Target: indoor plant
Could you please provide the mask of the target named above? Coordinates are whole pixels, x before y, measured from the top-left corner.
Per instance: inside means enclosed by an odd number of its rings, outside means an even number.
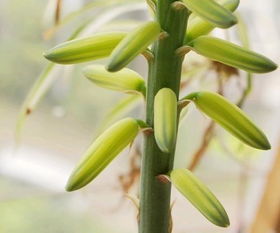
[[[65,42],[46,52],[45,57],[51,61],[62,64],[72,64],[100,59],[106,57],[110,57],[107,66],[97,65],[87,66],[84,70],[84,75],[96,84],[111,89],[143,96],[146,102],[146,120],[127,118],[116,123],[103,133],[98,138],[87,151],[85,157],[74,171],[66,187],[68,191],[76,190],[87,184],[101,172],[118,153],[131,143],[141,130],[145,136],[144,153],[142,159],[141,176],[139,233],[166,233],[171,231],[170,216],[170,196],[171,182],[185,196],[214,224],[225,227],[230,224],[226,213],[222,206],[210,191],[195,177],[188,170],[182,169],[172,170],[175,153],[178,122],[178,118],[182,109],[192,102],[204,113],[246,144],[259,149],[269,149],[270,145],[265,136],[246,116],[242,111],[222,97],[216,94],[208,92],[194,92],[180,99],[179,92],[182,62],[188,52],[193,51],[211,59],[251,73],[263,73],[272,71],[277,68],[274,63],[263,56],[220,39],[214,38],[206,35],[216,27],[227,28],[235,24],[238,20],[231,12],[237,8],[239,1],[235,0],[227,0],[217,3],[211,0],[196,1],[192,0],[177,1],[167,0],[147,0],[148,4],[154,15],[154,20],[143,24],[130,33],[116,32],[102,33],[86,38]],[[149,66],[149,72],[147,84],[140,75],[124,67],[140,54],[144,54]]]

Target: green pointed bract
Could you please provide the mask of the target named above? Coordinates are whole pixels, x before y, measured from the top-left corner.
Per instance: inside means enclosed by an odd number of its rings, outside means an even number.
[[[205,35],[211,32],[216,26],[211,23],[207,21],[195,14],[191,14],[190,18],[189,19],[186,34],[185,39],[185,43],[186,43],[200,36]],[[240,1],[238,0],[221,0],[217,2],[220,4],[226,9],[232,12],[234,12],[237,8],[239,4]]]
[[[222,205],[217,199],[211,191],[196,177],[187,169],[175,169],[170,173],[172,183],[180,193],[190,201],[194,207],[196,207],[209,221],[218,226],[223,227],[228,227],[230,224],[228,216],[225,210]]]
[[[155,40],[156,40],[159,35],[161,30],[160,25],[156,22],[149,22],[142,25],[135,30],[128,34],[118,45],[111,54],[109,62],[107,67],[108,71],[113,72],[117,71],[121,69],[131,62],[134,58],[146,50],[149,45]]]
[[[237,23],[237,18],[228,10],[213,0],[183,0],[187,8],[200,17],[217,27],[223,28],[227,28]]]
[[[242,110],[235,105],[231,103],[223,97],[215,93],[209,92],[196,92],[191,94],[184,98],[193,101],[197,107],[197,108],[219,124],[224,128],[230,133],[243,142],[248,145],[255,148],[263,150],[267,150],[271,148],[270,144],[267,138],[264,134],[246,115]]]
[[[172,152],[175,146],[176,141],[177,129],[177,98],[175,94],[170,88],[164,88],[159,91],[155,97],[154,104],[154,133],[157,144],[162,151],[167,153]]]
[[[109,33],[102,33],[89,37],[65,42],[51,49],[44,53],[44,56],[49,60],[56,63],[63,64],[73,64],[91,61],[91,60],[95,60],[107,57],[110,55],[113,50],[126,35],[126,33],[122,32],[113,32]]]
[[[213,60],[218,61],[227,65],[253,73],[265,73],[273,71],[277,68],[276,64],[268,58],[262,55],[241,47],[230,42],[221,39],[208,36],[201,36],[190,42],[189,45],[192,49],[199,54],[209,58]]]
[[[96,139],[85,153],[84,158],[80,161],[79,165],[75,168],[68,181],[66,188],[67,191],[73,191],[79,189],[83,187],[93,180],[118,154],[134,140],[138,133],[140,128],[137,120],[132,118],[126,118],[116,123],[104,132]]]
[[[123,69],[117,72],[111,73],[113,72],[108,72],[103,65],[91,65],[84,68],[83,73],[88,79],[97,85],[105,88],[119,91],[130,92],[137,92],[141,93],[145,96],[146,89],[144,80],[139,74],[132,70],[127,68],[123,68]]]

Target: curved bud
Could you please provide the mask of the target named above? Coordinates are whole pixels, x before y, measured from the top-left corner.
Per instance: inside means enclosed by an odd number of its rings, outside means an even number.
[[[276,69],[277,65],[272,61],[268,58],[262,55],[241,47],[232,43],[228,42],[224,40],[208,36],[201,36],[190,42],[189,45],[195,52],[211,59],[218,61],[227,65],[253,73],[263,73],[270,72]]]
[[[113,50],[121,40],[125,37],[126,33],[120,32],[112,32],[110,33],[104,33],[95,35],[90,37],[68,41],[58,45],[44,53],[45,58],[53,62],[61,64],[72,64],[86,62],[106,57],[110,55]]]
[[[107,71],[103,65],[92,65],[85,67],[83,70],[83,74],[91,81],[97,85],[105,88],[120,91],[131,92],[139,92],[143,94],[145,97],[145,89],[146,91],[145,83],[144,79],[137,73],[131,69],[125,68],[117,72],[112,73]]]
[[[161,88],[156,95],[154,101],[154,133],[157,144],[162,151],[167,153],[171,152],[174,148],[176,142],[177,128],[177,98],[175,93],[171,89],[167,88]]]
[[[222,28],[227,28],[237,23],[237,19],[230,11],[223,7],[213,0],[199,0],[201,1],[193,0],[183,0],[188,9],[199,16],[215,26]]]
[[[118,45],[111,54],[108,66],[107,67],[108,71],[114,72],[119,70],[124,67],[138,55],[144,51],[159,35],[161,30],[160,25],[156,22],[149,22],[142,25],[135,30],[128,34]]]
[[[190,19],[189,17],[188,24],[185,39],[185,43],[187,43],[200,36],[205,35],[209,33],[214,29],[215,29],[215,25],[214,25],[200,17],[195,14],[191,14]],[[240,0],[222,0],[218,2],[220,4],[226,9],[232,12],[234,12],[237,8],[240,2]]]
[[[196,92],[192,93],[183,99],[192,100],[199,109],[200,110],[211,118],[233,135],[246,144],[250,146],[258,149],[267,150],[271,148],[269,141],[261,130],[246,116],[244,112],[235,105],[231,103],[223,97],[215,93],[207,92]]]
[[[73,191],[81,188],[86,185],[94,179],[115,157],[127,146],[132,142],[138,133],[140,128],[136,119],[130,118],[126,118],[120,121],[119,121],[112,126],[100,135],[93,143],[85,153],[84,158],[80,161],[79,165],[75,168],[70,177],[67,184],[66,189],[68,191]]]
[[[223,5],[221,6],[228,10],[232,12],[234,12],[238,7],[240,3],[240,0],[217,0],[218,4]]]
[[[218,226],[223,227],[228,227],[230,224],[228,216],[225,210],[222,205],[217,199],[211,191],[196,177],[187,169],[175,169],[170,173],[172,183],[180,193],[190,201],[194,207],[196,207],[209,221]]]

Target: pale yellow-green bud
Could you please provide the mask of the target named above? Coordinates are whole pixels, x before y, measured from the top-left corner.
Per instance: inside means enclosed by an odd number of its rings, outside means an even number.
[[[183,0],[183,1],[189,10],[190,10],[197,15],[215,26],[223,28],[227,28],[232,26],[237,23],[237,18],[228,10],[213,0],[198,0],[200,1],[194,0]]]
[[[128,64],[138,55],[145,51],[150,44],[155,40],[156,40],[159,35],[161,30],[160,25],[156,22],[149,22],[140,26],[126,36],[118,45],[111,54],[109,62],[107,67],[108,71],[114,72],[120,70]]]
[[[175,94],[171,89],[167,88],[163,88],[159,90],[155,97],[154,104],[154,133],[157,144],[162,151],[167,153],[171,152],[174,148],[176,143],[177,127],[177,98]]]
[[[272,61],[268,58],[262,55],[241,47],[232,43],[218,38],[207,36],[201,36],[190,42],[189,45],[193,50],[199,54],[209,58],[213,60],[218,61],[227,65],[253,73],[263,73],[270,72],[276,69],[277,65]]]
[[[230,224],[228,216],[224,208],[211,191],[196,177],[187,169],[175,169],[170,173],[172,183],[180,193],[190,201],[194,207],[196,207],[209,221],[218,226],[224,227],[228,227]]]
[[[62,43],[51,49],[45,52],[44,55],[47,59],[53,62],[61,64],[72,64],[86,62],[93,60],[104,58],[109,56],[113,50],[118,44],[127,34],[123,32],[112,32],[110,33],[101,33],[90,37],[78,39],[73,40]]]
[[[83,187],[93,180],[118,154],[134,140],[138,133],[140,129],[139,125],[137,120],[132,118],[126,118],[116,123],[104,132],[96,139],[85,153],[84,157],[77,166],[72,173],[68,181],[66,188],[67,191],[73,191],[79,189]]]
[[[258,149],[267,150],[271,148],[270,144],[268,140],[262,131],[249,119],[244,112],[235,105],[231,103],[223,97],[215,93],[209,92],[196,92],[191,94],[184,98],[193,101],[199,110],[203,112],[237,138],[246,144],[250,146]]]
[[[216,26],[209,22],[210,21],[205,20],[197,15],[193,13],[194,14],[191,14],[189,18],[188,23],[185,39],[185,43],[187,43],[192,40],[200,36],[205,35],[211,32]],[[237,8],[239,4],[240,1],[238,0],[221,0],[217,2],[222,5],[224,8],[232,12],[234,12]]]
[[[130,92],[137,92],[141,93],[145,96],[146,87],[145,86],[145,82],[144,80],[139,74],[132,70],[127,68],[123,68],[123,69],[117,72],[111,73],[113,72],[108,72],[103,65],[91,65],[84,68],[83,73],[88,79],[97,85],[105,88],[119,91]]]

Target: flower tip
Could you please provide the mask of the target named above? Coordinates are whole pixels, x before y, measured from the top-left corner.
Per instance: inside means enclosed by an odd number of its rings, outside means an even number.
[[[264,65],[262,70],[261,70],[254,73],[269,73],[275,71],[278,67],[278,66],[275,62],[270,59],[266,57],[264,57],[265,61]]]
[[[71,186],[67,184],[65,187],[65,189],[67,192],[71,192],[76,190]]]
[[[73,172],[68,179],[67,183],[65,187],[65,190],[68,192],[72,192],[82,188],[83,187],[88,183],[83,182],[80,178],[81,177],[78,177],[76,172]]]
[[[238,23],[238,21],[237,17],[234,16],[231,21],[232,22],[230,22],[232,26]]]
[[[48,60],[51,61],[55,61],[54,56],[52,55],[54,55],[52,51],[50,50],[46,50],[48,51],[43,52],[43,56]]]
[[[71,192],[76,190],[74,185],[73,182],[72,183],[70,179],[69,179],[65,187],[65,189],[67,192]]]
[[[221,227],[226,228],[230,226],[230,221],[227,215],[226,216],[226,217],[223,222],[220,222],[215,225],[217,225]]]
[[[264,150],[269,150],[271,149],[271,145],[266,136],[264,135],[261,141],[260,140],[258,144],[255,148],[257,149]]]
[[[80,186],[76,185],[76,183],[70,178],[67,183],[65,187],[65,190],[68,192],[72,192],[77,190],[81,188]]]
[[[118,67],[114,64],[112,63],[108,64],[105,68],[108,72],[115,72],[119,71]]]
[[[43,55],[47,60],[50,54],[49,51],[45,51],[44,53],[43,51]]]
[[[274,62],[273,61],[271,62],[270,71],[275,71],[278,67],[278,65]]]
[[[230,221],[227,213],[225,211],[222,215],[217,218],[218,217],[211,218],[213,219],[207,219],[215,225],[219,227],[226,228],[230,226]]]
[[[271,145],[267,140],[267,143],[263,145],[263,150],[270,150],[271,149]]]
[[[222,28],[226,29],[235,25],[239,22],[238,21],[237,17],[231,14],[231,16],[228,20],[227,23],[223,24],[225,25],[220,25],[220,28]]]

